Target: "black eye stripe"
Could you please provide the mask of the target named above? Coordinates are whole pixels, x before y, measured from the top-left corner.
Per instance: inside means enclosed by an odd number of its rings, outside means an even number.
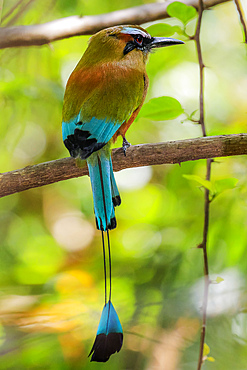
[[[140,45],[142,45],[143,42],[143,38],[144,39],[142,35],[138,34],[140,35],[136,35],[134,38],[135,41]]]
[[[139,33],[134,33],[136,34],[132,34],[133,40],[128,42],[127,43],[124,49],[124,50],[123,54],[125,55],[129,53],[131,51],[135,49],[138,49],[143,51],[145,50],[149,51],[149,43],[150,45],[154,38],[148,35],[144,35]]]
[[[141,34],[135,34],[134,36],[133,34],[134,43],[139,46],[145,46],[149,44],[153,41],[153,37],[150,37],[144,36]]]

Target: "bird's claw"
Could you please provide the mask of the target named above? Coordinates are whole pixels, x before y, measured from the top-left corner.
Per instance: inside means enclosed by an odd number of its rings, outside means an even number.
[[[124,154],[124,156],[126,156],[126,152],[127,150],[131,145],[124,136],[123,139],[123,141],[122,146]]]

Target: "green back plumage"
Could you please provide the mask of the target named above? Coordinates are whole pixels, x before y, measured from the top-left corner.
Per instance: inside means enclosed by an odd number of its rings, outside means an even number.
[[[140,50],[136,50],[129,54],[123,55],[125,40],[111,35],[119,31],[120,27],[115,27],[100,32],[91,38],[87,49],[70,77],[68,81],[64,100],[63,115],[63,121],[68,121],[81,112],[81,119],[87,121],[94,117],[101,119],[109,118],[121,122],[128,120],[132,114],[142,102],[145,87],[144,84],[144,75],[146,78],[145,66],[146,58]]]

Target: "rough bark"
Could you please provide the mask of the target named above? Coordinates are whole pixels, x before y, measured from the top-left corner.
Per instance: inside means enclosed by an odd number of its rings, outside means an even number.
[[[237,134],[235,135],[227,135],[197,138],[161,143],[137,145],[131,147],[127,149],[127,157],[124,156],[122,148],[114,149],[112,155],[114,171],[118,171],[127,168],[151,165],[170,164],[181,163],[187,161],[219,157],[242,155],[247,155],[247,134]],[[86,163],[82,167],[78,167],[74,158],[64,158],[27,167],[17,170],[0,174],[0,197],[6,196],[14,193],[54,183],[60,181],[81,176],[88,174]]]

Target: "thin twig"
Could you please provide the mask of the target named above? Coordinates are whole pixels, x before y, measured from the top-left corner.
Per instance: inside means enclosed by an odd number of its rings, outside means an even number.
[[[239,0],[235,0],[235,3],[239,14],[240,20],[241,23],[243,28],[244,34],[244,41],[247,45],[247,28],[246,23],[244,17],[244,13],[242,7],[242,6]]]
[[[200,370],[203,363],[203,352],[205,340],[206,330],[207,310],[208,300],[209,286],[210,282],[209,277],[208,258],[207,253],[207,241],[209,222],[209,207],[210,203],[209,196],[209,190],[205,188],[204,205],[204,223],[203,236],[203,240],[199,248],[202,248],[203,252],[204,268],[204,288],[203,301],[202,308],[203,306],[202,321],[201,335],[200,344],[200,349],[198,363],[198,370]],[[206,180],[210,181],[212,159],[207,159],[207,167]]]
[[[204,272],[204,294],[202,310],[202,326],[201,333],[199,354],[198,365],[197,370],[201,370],[201,368],[203,361],[203,352],[205,340],[206,331],[207,309],[208,299],[209,283],[209,272],[207,250],[207,241],[209,222],[209,217],[210,195],[209,190],[205,188],[204,207],[204,221],[203,238],[202,242],[199,247],[203,250]],[[204,7],[203,0],[199,0],[198,18],[195,36],[194,37],[196,44],[199,65],[200,75],[200,90],[199,99],[200,117],[199,122],[201,125],[203,137],[207,136],[206,132],[204,116],[204,70],[205,66],[203,62],[202,52],[201,47],[200,37],[202,18]],[[210,181],[212,159],[207,159],[207,163],[206,180]]]
[[[204,119],[204,75],[203,71],[205,67],[203,62],[201,46],[200,39],[201,24],[203,11],[203,0],[199,0],[198,18],[195,36],[194,39],[195,39],[198,57],[200,76],[199,80],[200,80],[199,104],[199,108],[200,114],[199,123],[201,124],[202,132],[204,137],[207,136],[206,131]]]
[[[166,10],[168,5],[173,1],[167,1],[165,2],[153,3],[120,10],[109,13],[91,16],[73,16],[52,21],[44,24],[24,26],[10,27],[0,29],[0,49],[11,47],[24,46],[41,45],[48,44],[54,41],[81,35],[90,35],[104,28],[120,24],[140,24],[169,17]],[[231,0],[205,0],[205,8],[208,8]],[[183,2],[196,8],[198,7],[197,0],[183,0]]]
[[[219,157],[241,155],[247,155],[247,134],[239,134],[235,135],[228,135],[205,137],[154,144],[148,144],[132,146],[127,149],[127,157],[124,156],[122,148],[114,149],[112,155],[114,171],[118,171],[127,168],[163,164],[170,164],[181,163],[187,161],[210,158]],[[81,176],[89,174],[86,166],[79,168],[73,158],[65,158],[61,159],[26,167],[22,169],[12,171],[0,174],[0,197],[2,197],[26,190]]]

